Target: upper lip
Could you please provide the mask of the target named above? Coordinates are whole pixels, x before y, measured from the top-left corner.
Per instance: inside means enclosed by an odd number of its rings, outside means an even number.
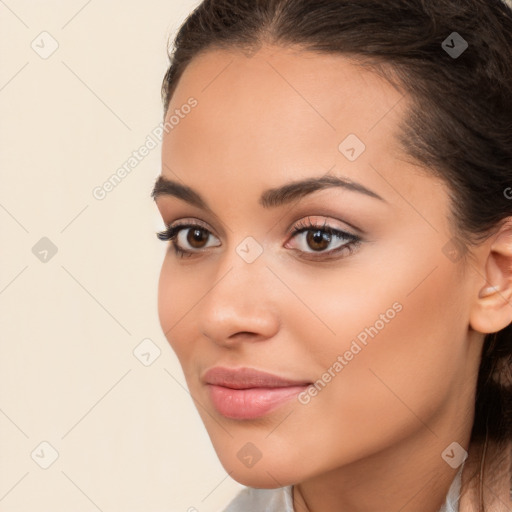
[[[284,378],[277,375],[250,368],[239,368],[233,369],[222,367],[216,367],[208,369],[204,374],[203,381],[207,384],[216,385],[234,389],[265,388],[272,388],[298,386],[310,385],[310,381],[300,380],[293,380]]]

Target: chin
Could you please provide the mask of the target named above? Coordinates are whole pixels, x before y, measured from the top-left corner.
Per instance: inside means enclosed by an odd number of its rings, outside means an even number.
[[[234,480],[243,485],[254,488],[271,489],[287,486],[303,480],[308,477],[297,472],[298,468],[294,468],[281,458],[280,460],[273,457],[263,457],[251,467],[244,467],[244,464],[239,460],[237,456],[233,457],[231,455],[218,458],[225,470]]]

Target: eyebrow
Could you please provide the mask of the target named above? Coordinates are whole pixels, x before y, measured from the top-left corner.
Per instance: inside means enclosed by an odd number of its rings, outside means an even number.
[[[317,191],[329,188],[341,188],[358,193],[386,202],[381,196],[360,184],[341,177],[331,176],[323,176],[318,178],[309,178],[304,180],[292,182],[280,187],[267,190],[263,192],[259,200],[259,204],[265,208],[274,208],[282,206]],[[151,195],[155,200],[159,197],[164,196],[173,196],[199,208],[213,213],[211,209],[200,195],[190,187],[169,179],[163,176],[158,177]]]

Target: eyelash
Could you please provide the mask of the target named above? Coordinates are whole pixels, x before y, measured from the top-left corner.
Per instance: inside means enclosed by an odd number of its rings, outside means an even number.
[[[332,237],[347,240],[347,243],[333,250],[325,252],[320,251],[316,252],[321,256],[314,256],[308,259],[320,260],[321,259],[333,258],[343,251],[348,251],[348,255],[352,254],[362,241],[359,236],[340,230],[330,227],[325,220],[323,225],[313,222],[309,219],[301,221],[293,228],[290,238],[292,239],[305,232],[314,231],[319,231],[326,233]],[[166,230],[156,233],[157,237],[162,241],[171,242],[176,255],[181,258],[191,257],[205,250],[189,251],[180,248],[176,243],[176,239],[178,235],[182,230],[191,229],[200,229],[205,231],[209,234],[212,234],[207,227],[198,223],[186,223],[168,226]],[[314,253],[307,252],[310,255]]]

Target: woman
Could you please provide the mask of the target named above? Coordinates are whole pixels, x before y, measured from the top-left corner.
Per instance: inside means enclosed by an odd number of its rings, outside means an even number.
[[[512,9],[500,0],[207,0],[201,3],[179,31],[163,85],[166,131],[163,143],[163,169],[152,193],[167,228],[159,237],[170,242],[159,283],[159,314],[163,331],[180,360],[191,394],[223,466],[232,478],[247,486],[228,507],[227,511],[336,511],[365,512],[510,511],[512,423],[511,376],[512,330]]]

